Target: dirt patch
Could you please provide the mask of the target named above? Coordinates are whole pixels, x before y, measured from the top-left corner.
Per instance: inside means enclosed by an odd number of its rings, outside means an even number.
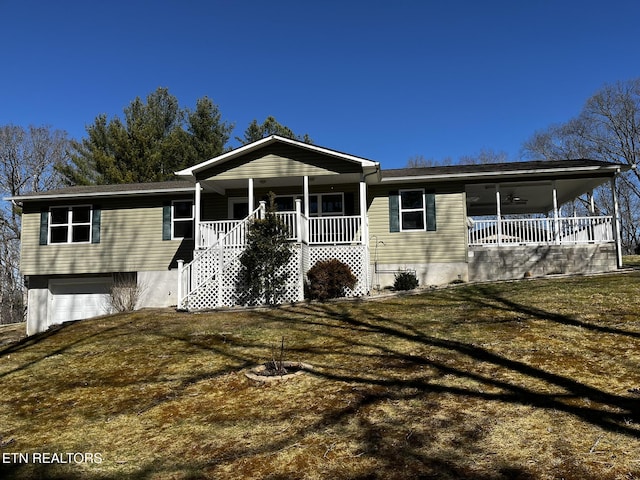
[[[309,371],[313,370],[313,366],[302,362],[294,362],[286,361],[277,363],[281,363],[281,368],[277,368],[270,362],[257,366],[245,371],[245,374],[249,379],[261,382],[269,382],[285,380],[297,377]]]

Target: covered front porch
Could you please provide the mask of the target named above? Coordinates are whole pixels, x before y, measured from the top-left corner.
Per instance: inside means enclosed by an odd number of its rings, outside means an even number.
[[[363,158],[274,135],[241,147],[177,173],[194,181],[194,237],[195,249],[193,261],[179,266],[179,307],[191,310],[249,303],[259,303],[261,299],[245,299],[243,286],[239,284],[240,257],[246,245],[247,232],[252,220],[265,214],[268,201],[273,197],[275,214],[281,219],[294,252],[288,267],[288,280],[278,301],[285,302],[302,300],[304,291],[303,287],[305,274],[316,261],[334,257],[350,265],[359,281],[353,294],[365,294],[368,290],[368,254],[367,183],[379,177],[379,164]]]
[[[242,304],[261,303],[260,299],[246,297],[246,290],[242,284],[240,258],[247,245],[248,232],[254,220],[264,219],[267,214],[266,200],[260,200],[258,207],[242,220],[225,220],[200,222],[200,246],[194,253],[194,260],[186,264],[178,260],[178,309],[197,310]],[[295,211],[276,211],[275,215],[279,218],[289,241],[293,243],[291,247],[292,256],[282,271],[287,273],[287,278],[278,294],[278,303],[301,301],[304,297],[304,274],[319,260],[337,259],[348,264],[358,281],[349,294],[354,296],[365,295],[369,290],[369,255],[367,237],[363,233],[366,229],[366,216],[347,216],[308,217],[303,211],[303,199],[295,198]]]
[[[265,212],[268,207],[268,196],[274,194],[274,205],[277,217],[281,220],[289,240],[312,245],[354,245],[367,244],[366,197],[366,183],[355,175],[351,178],[346,176],[323,178],[305,175],[300,177],[247,179],[220,181],[205,181],[196,183],[195,211],[199,213],[195,219],[195,250],[209,249],[225,236],[229,245],[242,246],[246,242],[247,218],[257,207],[259,212]],[[224,219],[214,219],[222,212],[228,213]],[[214,202],[219,204],[211,207]]]
[[[612,244],[619,247],[618,203],[615,193],[615,176],[605,178],[568,178],[470,184],[465,187],[466,197],[469,247],[496,247],[534,245],[569,245]],[[594,202],[593,189],[605,183],[610,183],[612,211],[606,214],[597,210]]]
[[[619,268],[622,264],[619,236],[618,205],[615,193],[615,176],[599,177],[546,178],[470,184],[465,187],[467,214],[469,280],[476,281],[519,278],[552,274],[592,273]],[[602,184],[609,184],[611,212],[600,212],[595,206],[593,190]]]

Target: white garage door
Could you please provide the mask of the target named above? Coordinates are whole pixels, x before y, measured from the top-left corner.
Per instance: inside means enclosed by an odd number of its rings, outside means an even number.
[[[109,291],[111,282],[110,278],[50,280],[49,285],[50,306],[49,311],[49,325],[59,324],[68,321],[89,318],[109,313]]]

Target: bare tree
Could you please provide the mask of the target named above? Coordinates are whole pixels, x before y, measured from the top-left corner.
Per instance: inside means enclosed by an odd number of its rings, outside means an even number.
[[[459,162],[457,163],[464,165],[486,164],[499,163],[504,163],[510,161],[507,153],[503,151],[496,152],[492,149],[483,148],[478,154],[474,155],[467,155],[460,157]]]
[[[491,149],[482,149],[477,155],[466,155],[462,156],[455,162],[452,157],[446,157],[442,159],[427,158],[422,155],[416,155],[408,159],[406,166],[408,168],[433,167],[438,166],[467,165],[497,163],[509,162],[508,154],[504,151],[496,152]]]
[[[621,174],[617,183],[617,193],[620,203],[621,230],[622,230],[621,242],[624,249],[630,253],[640,245],[640,171],[635,168],[640,158],[640,78],[605,86],[588,99],[578,116],[564,124],[554,125],[534,134],[523,146],[523,152],[529,157],[556,160],[588,158],[630,165],[632,169],[628,172]],[[612,214],[611,193],[606,185],[594,194],[600,210],[608,214]]]
[[[26,129],[17,125],[0,126],[0,192],[3,197],[20,195],[25,193],[44,191],[60,185],[61,179],[56,169],[67,162],[68,141],[66,133],[58,130],[52,130],[48,127],[37,127],[31,126]],[[21,207],[12,203],[2,202],[0,209],[0,324],[21,321],[24,317],[23,282],[19,272],[19,262],[21,219]]]

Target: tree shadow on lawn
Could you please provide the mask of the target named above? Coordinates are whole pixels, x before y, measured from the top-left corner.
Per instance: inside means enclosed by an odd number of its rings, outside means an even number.
[[[21,362],[19,366],[11,370],[4,372],[0,372],[0,379],[9,375],[28,369],[49,358],[62,354],[80,344],[91,341],[97,337],[104,336],[118,330],[122,326],[118,323],[111,327],[104,329],[98,329],[91,334],[83,336],[77,335],[74,340],[73,336],[70,338],[62,334],[74,327],[84,325],[83,321],[77,320],[62,323],[51,327],[44,332],[38,333],[24,338],[8,346],[0,351],[0,358],[32,348],[38,344],[43,343],[50,340],[56,342],[60,337],[65,338],[64,343],[51,350],[47,349],[45,353],[27,362]]]
[[[640,332],[629,331],[611,327],[598,325],[583,321],[573,317],[548,311],[528,305],[515,302],[497,293],[497,290],[490,285],[475,285],[473,287],[456,291],[457,299],[468,301],[480,307],[492,308],[510,312],[516,312],[539,319],[552,321],[563,325],[574,326],[601,333],[620,335],[636,339],[640,339]]]
[[[259,313],[266,321],[281,322],[284,328],[304,334],[325,337],[327,344],[287,349],[301,355],[308,354],[320,362],[311,374],[316,377],[345,384],[360,394],[350,398],[347,405],[327,408],[315,421],[289,431],[288,435],[251,447],[213,454],[208,465],[201,465],[205,470],[215,464],[235,461],[251,463],[257,457],[277,454],[282,451],[308,442],[309,436],[355,421],[359,422],[355,440],[362,446],[359,454],[377,458],[381,470],[374,469],[363,475],[348,474],[349,478],[404,478],[408,475],[426,476],[436,474],[438,478],[527,479],[537,478],[534,469],[509,465],[498,459],[488,472],[469,468],[468,456],[474,452],[473,444],[482,441],[469,419],[462,418],[442,427],[453,431],[461,444],[443,452],[426,454],[421,445],[430,440],[417,432],[410,443],[410,431],[399,444],[391,442],[386,429],[358,414],[361,410],[396,401],[437,402],[432,395],[444,394],[459,400],[461,406],[469,400],[519,405],[570,414],[589,424],[634,438],[640,438],[640,430],[636,427],[640,414],[637,400],[598,389],[569,378],[504,356],[472,344],[435,337],[413,326],[410,321],[398,321],[362,304],[355,308],[348,304],[333,303],[319,304],[314,303],[287,309],[286,313],[279,309],[265,310]],[[526,381],[516,384],[451,361],[455,358],[465,358],[467,365],[475,363],[516,373]],[[351,356],[358,368],[344,373],[332,367],[330,355],[336,355],[336,345],[346,360]],[[392,375],[416,367],[427,367],[440,374],[406,379]],[[590,478],[593,474],[587,467],[573,464],[562,472],[565,478]],[[368,361],[385,361],[389,366],[390,375],[380,375],[378,370],[365,368]],[[444,384],[438,381],[445,376],[473,382],[474,386]],[[543,393],[525,385],[527,378],[560,393]],[[252,343],[248,348],[269,349],[267,344]],[[409,354],[404,351],[424,351],[425,347],[434,354]],[[273,472],[270,478],[291,478]],[[536,310],[537,316],[546,318],[543,310]],[[394,340],[401,340],[402,350],[395,346]],[[509,311],[519,306],[514,302],[510,302]],[[334,470],[331,475],[341,478],[339,470]],[[521,313],[525,314],[531,307],[522,306]],[[354,456],[343,458],[345,464],[353,460]],[[324,454],[325,458],[332,447],[328,445]],[[556,322],[561,316],[550,313]],[[554,469],[549,465],[542,465],[542,469]]]
[[[446,394],[459,398],[461,403],[469,399],[529,406],[568,413],[598,427],[637,438],[640,432],[628,422],[628,418],[638,418],[638,408],[634,400],[602,391],[571,379],[505,357],[471,344],[434,337],[414,327],[410,322],[398,321],[380,314],[363,304],[356,309],[344,304],[313,304],[295,307],[284,316],[279,308],[260,312],[266,321],[284,322],[285,327],[303,332],[310,327],[319,327],[318,332],[334,343],[348,343],[352,349],[344,355],[365,358],[360,365],[375,357],[398,361],[408,367],[428,367],[441,373],[439,377],[405,379],[392,377],[375,377],[365,369],[349,374],[341,374],[331,368],[329,362],[311,374],[319,378],[346,384],[358,389],[359,395],[345,405],[328,409],[312,422],[293,428],[284,436],[274,435],[270,441],[246,447],[212,451],[208,461],[190,465],[194,469],[214,475],[216,466],[233,463],[240,467],[264,460],[265,456],[276,462],[278,453],[309,443],[310,437],[352,422],[358,422],[358,437],[350,439],[359,441],[361,452],[340,460],[344,463],[355,462],[360,455],[375,458],[380,468],[354,475],[341,474],[339,467],[323,466],[322,471],[336,478],[402,478],[435,475],[439,478],[514,479],[534,479],[536,475],[526,468],[507,465],[500,460],[487,472],[471,469],[465,457],[474,452],[472,444],[481,440],[482,433],[478,433],[463,419],[454,427],[448,425],[443,428],[455,428],[461,444],[439,454],[426,454],[421,447],[430,440],[418,433],[407,432],[400,444],[391,442],[388,430],[357,412],[391,401],[419,400],[428,402],[431,394]],[[409,354],[394,347],[394,339],[413,346],[412,350],[435,349],[476,362],[515,372],[537,383],[541,381],[565,392],[557,394],[543,393],[437,359],[438,355]],[[493,393],[461,386],[443,385],[436,381],[445,374],[499,390]],[[575,464],[567,478],[588,478],[592,473]],[[332,347],[314,347],[313,354],[318,359],[332,354]],[[268,349],[268,343],[253,342],[241,345],[243,349]],[[316,450],[315,459],[330,459],[332,446],[326,445],[326,451]],[[586,399],[586,407],[566,403],[575,399]],[[289,475],[272,472],[269,478],[295,478]],[[366,335],[373,333],[391,341],[375,341]],[[166,466],[168,472],[181,467],[174,464]],[[310,351],[302,347],[297,353],[303,354]],[[308,471],[319,471],[311,464]],[[329,434],[325,439],[338,438]],[[240,477],[243,471],[234,470]]]
[[[591,424],[613,432],[622,433],[640,439],[640,402],[635,398],[613,394],[585,384],[570,378],[500,355],[480,346],[431,336],[407,323],[373,313],[370,309],[363,307],[356,311],[341,303],[323,305],[318,304],[305,307],[308,314],[318,314],[339,320],[343,325],[349,325],[355,332],[350,338],[354,345],[376,349],[389,358],[399,359],[407,365],[426,366],[435,369],[443,375],[450,375],[501,390],[496,393],[473,390],[466,388],[439,384],[435,382],[421,379],[373,378],[369,376],[345,375],[334,373],[330,367],[313,373],[319,376],[340,382],[352,382],[398,389],[406,388],[417,389],[422,392],[450,393],[465,398],[471,398],[532,406],[569,413]],[[465,357],[470,361],[515,372],[537,383],[541,381],[552,389],[562,390],[562,393],[542,393],[522,385],[515,384],[426,356],[408,354],[394,349],[392,341],[381,343],[363,342],[357,335],[364,330],[409,342],[421,347],[433,347]],[[570,325],[585,323],[562,315],[543,311],[503,299],[506,309]],[[594,326],[593,330],[624,335],[634,333]],[[343,335],[336,335],[336,339],[345,341]],[[577,399],[583,406],[574,404]],[[482,297],[477,300],[483,302]]]
[[[167,459],[152,465],[142,465],[136,473],[136,478],[151,478],[162,474],[173,475],[177,469],[194,472],[195,478],[207,472],[216,475],[215,466],[234,461],[250,461],[268,455],[272,456],[297,444],[308,442],[309,436],[350,421],[359,420],[357,437],[364,455],[373,456],[384,465],[385,470],[378,472],[374,470],[356,476],[341,474],[338,466],[323,469],[333,473],[335,478],[393,478],[394,472],[399,479],[420,472],[424,475],[437,474],[439,478],[472,478],[491,480],[512,478],[531,479],[536,477],[525,469],[498,465],[489,473],[483,474],[466,469],[464,458],[471,447],[465,445],[456,452],[452,449],[439,455],[425,455],[420,446],[430,440],[407,433],[399,446],[391,443],[384,428],[356,415],[359,410],[389,401],[418,399],[428,402],[430,394],[447,394],[460,399],[461,404],[467,399],[530,406],[569,413],[595,426],[640,439],[640,431],[637,427],[640,413],[637,399],[616,395],[498,354],[480,346],[436,337],[406,321],[393,319],[390,315],[377,313],[374,306],[362,303],[355,308],[347,303],[313,304],[293,307],[285,316],[280,309],[263,310],[258,314],[268,320],[283,322],[287,328],[307,333],[310,327],[336,345],[344,344],[344,355],[354,357],[354,363],[361,365],[376,359],[388,362],[391,373],[407,368],[427,367],[440,374],[405,379],[390,375],[385,377],[364,369],[343,373],[332,369],[329,360],[311,375],[350,385],[360,392],[347,404],[328,409],[312,422],[300,426],[267,442],[245,448],[233,447],[224,451],[211,451],[207,462],[186,463],[190,460]],[[226,372],[254,362],[245,355],[247,351],[269,351],[268,342],[238,342],[239,351],[207,341],[157,332],[157,336],[229,358],[232,364]],[[496,309],[495,301],[500,301],[504,309],[569,325],[580,321],[501,298],[492,292],[465,292],[466,300]],[[537,384],[542,383],[563,393],[545,393],[486,374],[453,361],[449,362],[447,356],[465,359],[467,365],[475,363],[517,373]],[[185,377],[170,397],[159,398],[147,404],[149,408],[173,400],[195,382],[210,379],[225,372],[209,371]],[[310,348],[300,348],[299,354],[309,353],[319,360],[334,353],[333,346],[317,346],[313,344]],[[487,390],[439,383],[444,375],[486,386]],[[23,467],[15,465],[0,465],[0,473],[18,477]],[[475,432],[464,430],[465,420],[460,421],[460,441],[477,441]],[[88,338],[81,335],[55,351],[59,353]],[[27,342],[0,351],[2,356],[32,344]],[[107,329],[98,330],[94,335],[109,334],[122,325],[118,322]],[[331,456],[331,446],[327,445],[325,451],[315,455],[320,461]],[[589,478],[589,473],[576,470],[574,478]],[[41,478],[66,478],[50,471]],[[601,330],[594,331],[624,335],[632,332]],[[426,351],[445,353],[410,354],[406,351]],[[24,368],[56,353],[52,352],[44,357],[29,362]],[[293,478],[273,472],[270,478]],[[43,340],[55,335],[55,330],[39,338]],[[412,465],[406,471],[402,471],[401,462]],[[402,341],[402,352],[393,340]],[[579,406],[570,402],[582,399]]]

